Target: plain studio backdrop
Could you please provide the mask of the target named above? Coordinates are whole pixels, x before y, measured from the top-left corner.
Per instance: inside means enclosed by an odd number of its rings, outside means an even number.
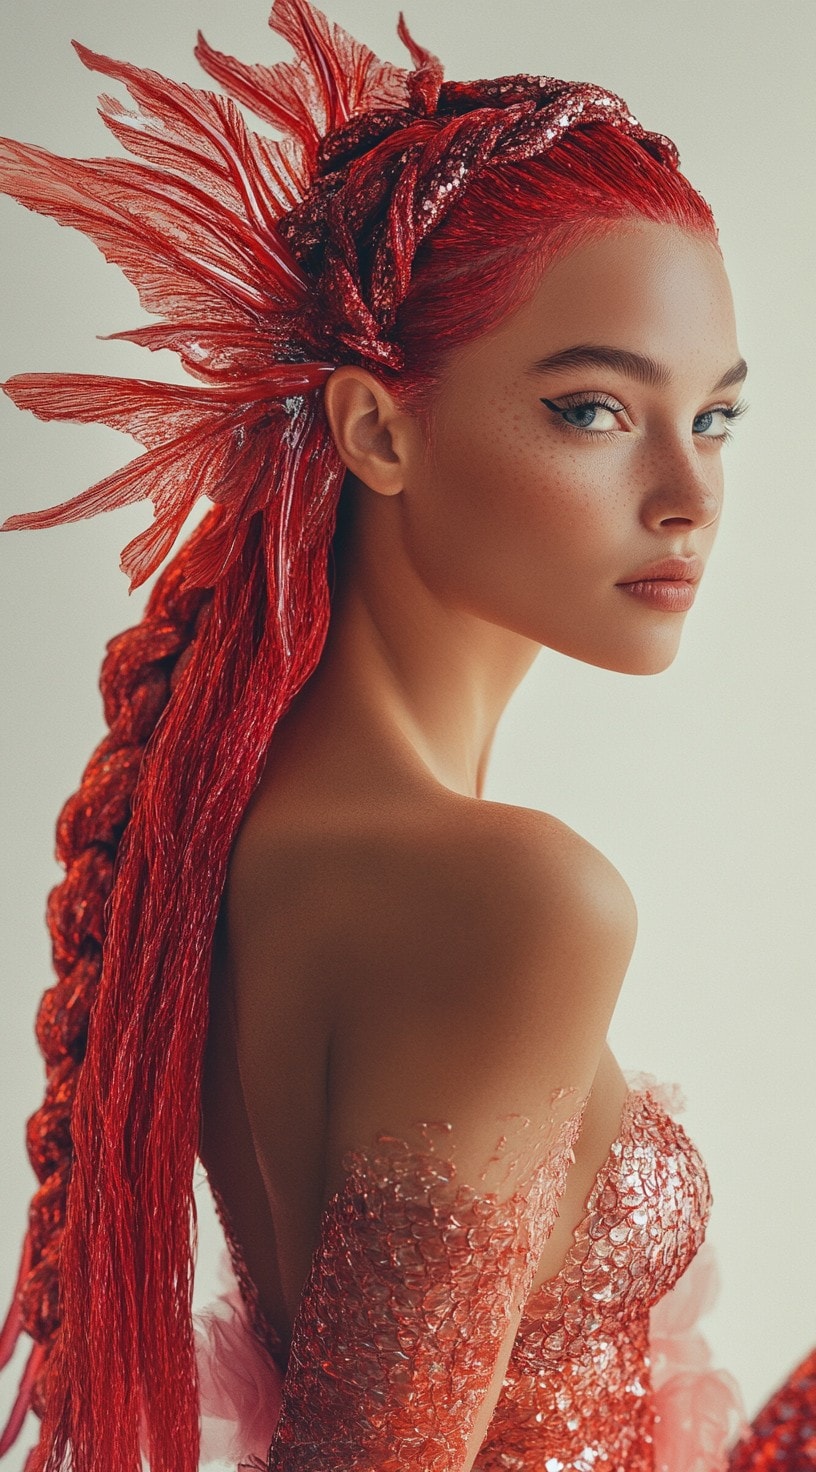
[[[494,746],[486,797],[551,811],[607,854],[628,880],[639,906],[639,938],[609,1035],[620,1064],[680,1083],[689,1103],[681,1119],[707,1160],[715,1200],[708,1231],[720,1264],[720,1298],[702,1324],[715,1364],[737,1375],[750,1415],[816,1341],[814,994],[814,584],[816,501],[813,488],[814,377],[814,54],[816,11],[811,0],[726,0],[715,7],[700,0],[586,0],[579,6],[532,0],[439,5],[439,0],[406,0],[409,27],[457,79],[524,72],[595,81],[623,96],[643,124],[676,140],[683,170],[713,205],[736,301],[740,346],[751,368],[744,396],[752,407],[725,448],[726,497],[721,529],[674,665],[658,677],[625,677],[543,650],[506,712]],[[119,551],[150,520],[151,506],[142,504],[58,529],[0,536],[0,584],[3,598],[2,929],[4,1020],[0,1058],[2,1199],[0,1313],[12,1293],[28,1204],[36,1183],[24,1150],[24,1121],[41,1103],[45,1072],[32,1027],[42,992],[54,981],[44,914],[47,893],[64,875],[53,856],[55,818],[105,729],[97,681],[106,640],[140,619],[149,587],[128,594]],[[81,66],[69,39],[201,86],[213,86],[191,55],[199,25],[212,45],[250,61],[286,59],[289,48],[267,29],[268,0],[4,0],[0,20],[0,132],[75,157],[120,152],[96,115],[96,94],[124,90]],[[176,357],[95,338],[146,321],[133,288],[86,238],[0,197],[3,251],[0,377],[31,370],[68,370],[183,380]],[[1,397],[0,518],[66,500],[140,451],[136,443],[105,428],[42,424]],[[397,7],[375,0],[333,0],[331,16],[385,57],[410,64],[396,36]],[[222,1240],[202,1171],[197,1177],[200,1231],[196,1305],[213,1297]],[[0,1413],[5,1419],[29,1343],[26,1336],[0,1382]],[[3,1467],[18,1472],[37,1431],[33,1416]],[[187,524],[190,530],[210,503],[202,501]]]

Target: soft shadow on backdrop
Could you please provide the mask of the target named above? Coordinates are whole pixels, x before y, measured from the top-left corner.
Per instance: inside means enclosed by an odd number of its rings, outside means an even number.
[[[784,0],[775,11],[755,0],[673,0],[585,0],[579,10],[544,0],[474,0],[465,8],[405,0],[414,37],[441,55],[452,79],[528,71],[596,81],[622,95],[645,127],[669,133],[679,146],[682,168],[713,205],[736,301],[740,346],[751,367],[744,395],[752,408],[725,449],[726,497],[722,527],[674,665],[658,677],[622,677],[544,650],[509,706],[495,744],[485,797],[550,810],[604,851],[629,881],[640,910],[639,938],[609,1036],[620,1064],[680,1082],[689,1102],[682,1120],[706,1157],[715,1199],[708,1232],[721,1266],[718,1305],[702,1323],[716,1363],[738,1376],[750,1415],[816,1340],[816,1259],[813,1254],[816,999],[814,699],[813,675],[816,502],[812,484],[816,318],[812,248],[816,219],[811,162],[816,120],[812,75],[816,12],[810,0]],[[53,980],[44,914],[46,894],[64,873],[53,858],[55,817],[105,730],[97,681],[106,639],[139,620],[148,587],[129,597],[118,554],[151,514],[144,504],[70,527],[0,536],[3,689],[0,929],[4,974],[4,1023],[0,1047],[1,1313],[10,1298],[34,1178],[24,1151],[24,1120],[41,1103],[44,1073],[32,1026],[41,993]],[[119,89],[81,66],[69,39],[204,87],[210,85],[191,55],[199,25],[212,45],[254,62],[290,54],[267,28],[268,1],[125,0],[5,0],[0,16],[0,132],[73,156],[96,156],[116,150],[95,112],[97,91]],[[145,321],[134,290],[86,239],[1,197],[0,377],[46,368],[183,380],[175,358],[94,337]],[[135,442],[102,428],[42,424],[1,398],[0,518],[66,499],[137,453]],[[395,33],[398,5],[371,0],[331,0],[330,15],[383,55],[408,64]],[[197,1305],[211,1297],[221,1240],[202,1178]],[[0,1416],[6,1416],[25,1351],[23,1345],[0,1381]],[[18,1472],[35,1432],[33,1423],[6,1464]]]

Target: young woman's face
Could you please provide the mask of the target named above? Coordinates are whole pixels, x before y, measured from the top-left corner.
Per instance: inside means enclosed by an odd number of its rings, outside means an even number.
[[[434,398],[431,439],[409,464],[401,508],[406,549],[423,581],[445,601],[585,662],[628,673],[656,673],[672,663],[692,594],[680,583],[661,592],[657,582],[633,592],[630,584],[653,563],[669,557],[696,558],[695,579],[705,566],[717,531],[723,496],[722,449],[743,376],[728,279],[715,245],[671,226],[634,221],[577,248],[545,272],[532,298],[496,329],[450,355]]]

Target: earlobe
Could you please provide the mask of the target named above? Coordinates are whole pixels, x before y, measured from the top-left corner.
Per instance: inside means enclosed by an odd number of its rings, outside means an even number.
[[[326,382],[324,390],[325,411],[340,458],[358,480],[381,494],[394,495],[403,489],[404,468],[399,446],[402,438],[399,432],[401,413],[393,398],[372,374],[353,365],[343,365],[334,372]]]

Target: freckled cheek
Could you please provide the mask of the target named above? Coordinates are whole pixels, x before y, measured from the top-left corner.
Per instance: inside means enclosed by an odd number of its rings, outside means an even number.
[[[492,545],[496,555],[510,556],[517,567],[527,561],[540,567],[542,559],[552,559],[563,568],[574,549],[580,560],[589,550],[598,521],[604,521],[604,505],[610,489],[599,484],[599,468],[566,444],[557,442],[515,404],[508,405],[481,403],[479,415],[451,415],[447,422],[447,431],[437,449],[436,474],[437,494],[445,496],[447,519],[467,527],[467,541]]]
[[[486,521],[509,527],[536,542],[549,538],[554,530],[579,517],[584,499],[572,469],[558,456],[536,444],[530,444],[519,438],[514,444],[482,443],[470,458],[470,479],[479,496],[479,501]]]
[[[532,511],[540,503],[547,486],[550,468],[546,452],[521,431],[518,417],[492,414],[479,421],[471,421],[464,431],[448,442],[440,468],[443,477],[466,489],[472,500],[488,513],[491,508],[504,510],[511,500],[519,510],[527,508]]]

